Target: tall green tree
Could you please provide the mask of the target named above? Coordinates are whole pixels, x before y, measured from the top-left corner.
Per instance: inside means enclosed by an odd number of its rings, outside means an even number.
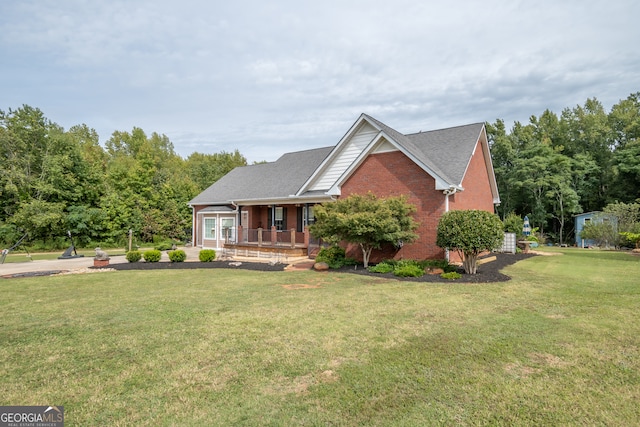
[[[601,170],[597,180],[591,182],[594,186],[584,193],[581,202],[586,210],[593,210],[603,206],[606,202],[609,185],[612,181],[611,167],[612,155],[612,150],[614,143],[613,134],[609,125],[609,119],[601,103],[596,98],[587,100],[583,106],[577,106],[572,109],[565,109],[562,114],[562,120],[567,132],[564,153],[570,157],[580,154],[589,154]]]
[[[186,160],[186,171],[201,191],[207,188],[236,167],[247,166],[247,159],[236,150],[232,153],[223,151],[219,153],[211,154],[206,154],[195,152],[190,155]]]
[[[96,199],[89,172],[90,168],[82,154],[82,148],[77,139],[58,125],[48,120],[40,110],[26,105],[18,109],[0,113],[0,132],[2,172],[1,179],[3,192],[1,198],[2,211],[0,219],[6,225],[28,232],[32,238],[44,241],[64,241],[69,224],[67,214],[69,206],[89,202]]]
[[[640,91],[629,95],[626,99],[621,101],[613,106],[608,117],[613,139],[613,146],[616,148],[624,148],[630,142],[636,141],[640,140]]]

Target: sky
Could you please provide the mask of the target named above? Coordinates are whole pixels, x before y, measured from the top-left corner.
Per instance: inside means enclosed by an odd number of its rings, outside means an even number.
[[[16,109],[26,104],[41,110],[48,119],[66,128],[83,123],[96,130],[103,145],[114,131],[130,131],[135,127],[167,136],[184,159],[194,152],[213,153],[238,151],[250,161],[275,161],[282,153],[336,145],[363,112],[370,115],[404,134],[502,119],[510,130],[514,122],[527,123],[531,115],[540,116],[547,108],[559,115],[563,109],[583,105],[588,98],[597,98],[606,109],[640,90],[640,3],[636,0],[540,0],[536,1],[498,0],[410,0],[237,1],[201,0],[22,0],[0,2],[0,110]]]

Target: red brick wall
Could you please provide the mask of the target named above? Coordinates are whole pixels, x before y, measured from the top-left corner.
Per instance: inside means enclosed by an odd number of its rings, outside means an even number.
[[[365,194],[370,191],[380,197],[407,195],[409,202],[415,205],[417,210],[413,217],[420,225],[416,232],[420,236],[418,240],[412,244],[406,244],[398,252],[392,247],[372,253],[371,262],[377,262],[383,259],[413,259],[444,258],[444,251],[435,244],[438,219],[445,211],[445,197],[441,191],[436,191],[434,179],[401,152],[392,152],[369,155],[362,164],[344,184],[341,189],[342,197],[347,197],[352,194]],[[357,247],[349,247],[348,255],[362,260],[361,250]]]
[[[489,182],[489,178],[485,162],[484,153],[479,141],[468,167],[462,185],[464,191],[457,193],[450,197],[449,206],[449,210],[461,210],[474,209],[485,210],[493,213],[494,209],[493,198]]]

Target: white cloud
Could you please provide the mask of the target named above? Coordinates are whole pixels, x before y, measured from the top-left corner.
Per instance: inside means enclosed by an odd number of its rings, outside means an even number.
[[[104,142],[114,130],[130,130],[133,126],[168,135],[182,156],[194,151],[209,152],[238,150],[251,160],[273,160],[285,151],[335,144],[361,112],[365,112],[404,132],[498,119],[527,121],[530,115],[582,104],[589,97],[598,97],[607,107],[640,89],[640,56],[636,47],[640,32],[635,20],[640,14],[640,4],[633,1],[484,1],[328,1],[309,4],[293,0],[236,2],[123,0],[25,0],[3,4],[0,18],[1,91],[4,103],[0,109],[15,108],[25,103],[42,109],[49,118],[68,128],[81,122],[96,128]]]

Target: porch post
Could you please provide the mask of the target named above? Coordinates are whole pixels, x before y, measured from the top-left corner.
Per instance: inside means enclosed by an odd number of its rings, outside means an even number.
[[[296,230],[297,229],[293,228],[291,230],[291,248],[295,248],[296,238]]]
[[[257,229],[258,233],[258,246],[260,247],[262,246],[263,236],[263,229],[261,228],[259,228]]]
[[[243,227],[240,223],[237,228],[237,230],[236,243],[238,244],[242,242],[243,242],[242,237],[243,231]]]
[[[271,228],[271,242],[274,247],[277,243],[277,230],[275,225],[272,225]],[[275,216],[274,217],[275,219]],[[274,221],[275,223],[275,220]]]
[[[304,243],[305,247],[309,248],[310,238],[309,228],[306,224],[303,231],[304,235]]]

